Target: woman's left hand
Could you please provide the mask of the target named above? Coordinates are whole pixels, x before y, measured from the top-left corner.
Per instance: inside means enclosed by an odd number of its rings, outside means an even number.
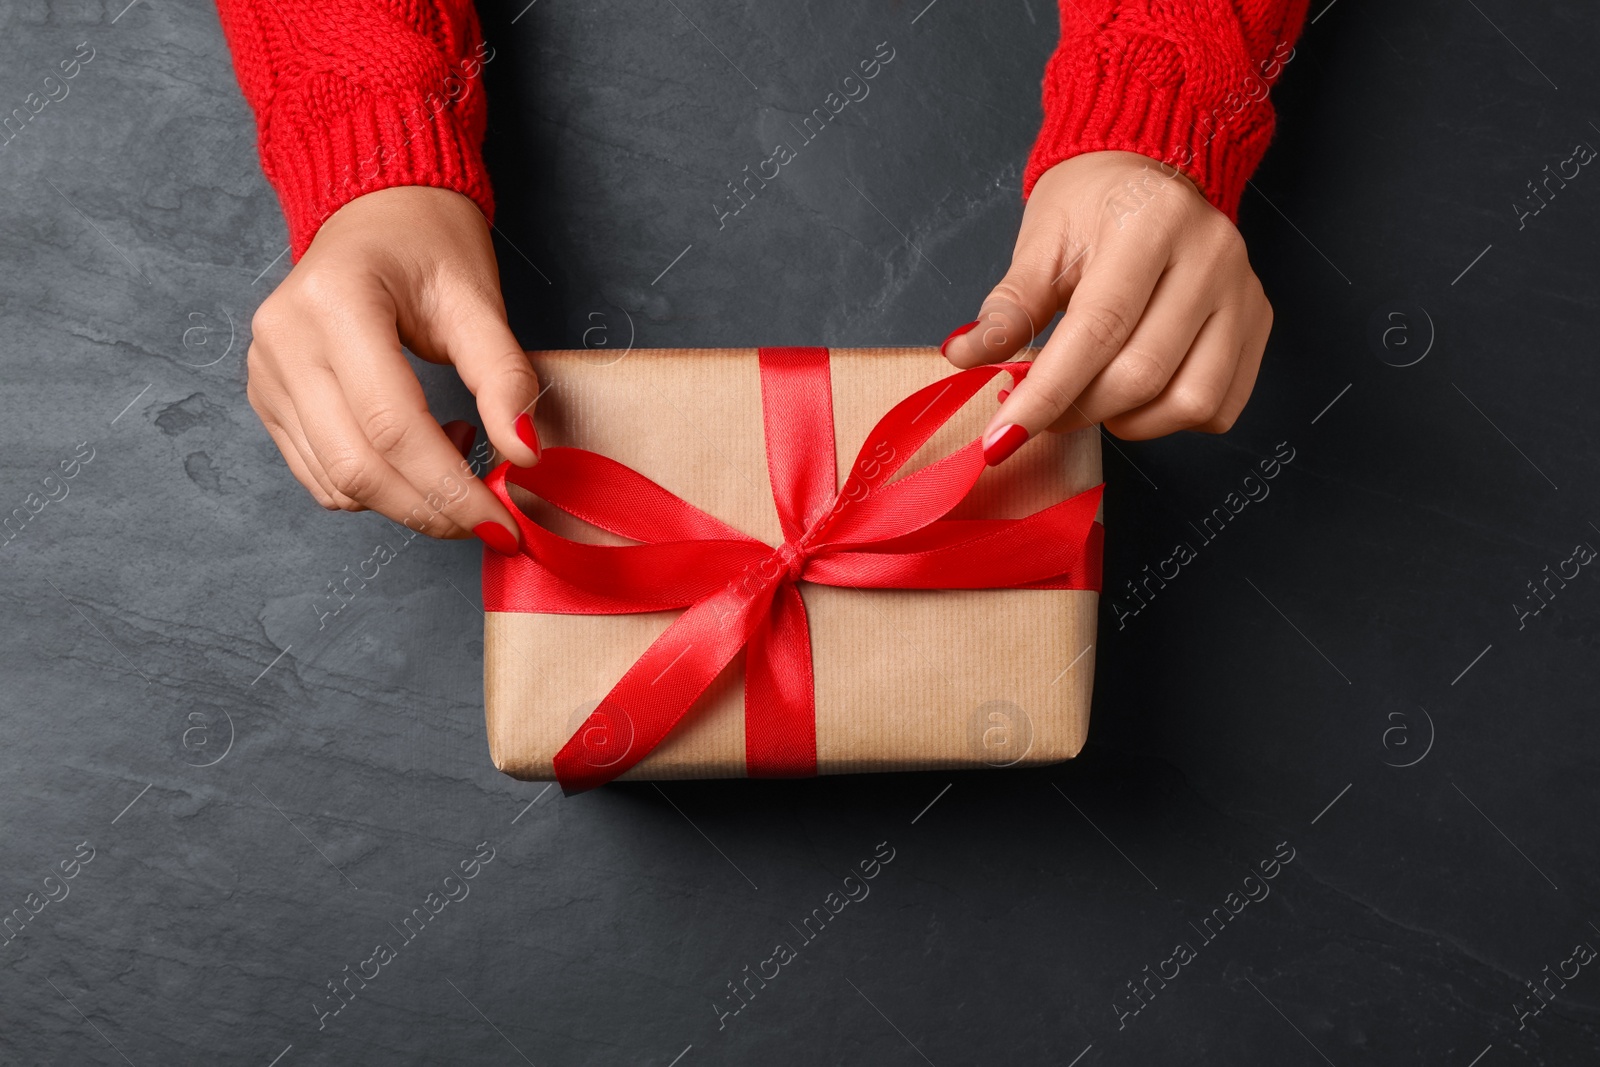
[[[1186,428],[1221,434],[1233,425],[1252,391],[1272,322],[1272,310],[1248,261],[1244,240],[1227,217],[1207,202],[1190,180],[1137,153],[1107,151],[1082,154],[1054,166],[1038,179],[1027,204],[1009,271],[985,300],[977,320],[953,333],[942,350],[958,368],[1004,361],[1030,345],[1060,310],[1066,313],[1026,377],[1002,402],[984,435],[985,459],[996,465],[1042,429],[1065,431],[1099,423],[1123,439],[1148,439]]]

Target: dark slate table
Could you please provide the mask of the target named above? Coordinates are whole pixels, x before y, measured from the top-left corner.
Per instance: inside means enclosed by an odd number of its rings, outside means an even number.
[[[1600,586],[1574,546],[1600,544],[1595,340],[1600,179],[1588,168],[1520,220],[1528,184],[1600,137],[1600,34],[1589,6],[1479,0],[1398,8],[1322,1],[1280,88],[1281,135],[1246,195],[1241,222],[1278,319],[1255,399],[1233,433],[1106,447],[1108,554],[1091,743],[1071,764],[1028,771],[622,786],[575,798],[501,777],[484,750],[476,548],[413,543],[321,630],[314,606],[390,529],[377,515],[327,516],[291,479],[245,401],[243,357],[252,309],[287,272],[286,237],[212,8],[198,0],[0,5],[3,105],[18,106],[63,59],[88,55],[69,87],[2,150],[3,510],[46,499],[3,545],[0,891],[7,910],[0,1059],[9,1064],[1118,1064],[1576,1064],[1600,1061],[1600,941],[1596,849]],[[933,344],[970,315],[1007,262],[1055,14],[1043,0],[780,4],[518,2],[486,13],[500,256],[515,326],[528,346],[635,345]],[[895,55],[861,99],[739,214],[725,218],[726,187],[884,41]],[[729,992],[875,851],[892,856],[869,887],[746,1003]],[[1281,447],[1294,455],[1262,497],[1204,536],[1199,524]],[[1182,543],[1197,557],[1139,607],[1123,587]],[[403,925],[464,861],[476,876],[419,931]],[[400,946],[347,1004],[329,993],[382,942]],[[450,373],[427,371],[440,419],[472,414]]]

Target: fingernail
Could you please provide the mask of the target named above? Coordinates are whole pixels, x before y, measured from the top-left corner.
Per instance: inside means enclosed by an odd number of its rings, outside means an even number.
[[[1011,392],[1010,387],[1002,387],[999,392],[997,397],[997,401],[1003,404],[1009,396]]]
[[[473,533],[492,550],[504,556],[512,556],[518,553],[518,539],[503,526],[493,521],[484,521],[473,528]]]
[[[958,327],[950,333],[940,346],[940,351],[941,355],[946,355],[946,351],[948,344],[956,338],[969,332],[979,325],[979,320],[975,320]]]
[[[477,429],[470,423],[460,420],[453,420],[444,424],[442,428],[454,447],[461,453],[464,458],[468,456],[476,437]]]
[[[1029,438],[1028,430],[1017,424],[1008,424],[993,431],[985,438],[983,451],[986,464],[992,467],[998,465],[1020,448]]]
[[[542,452],[542,446],[530,415],[525,412],[518,415],[514,423],[514,428],[518,438],[532,450],[534,455],[534,461],[538,462]]]

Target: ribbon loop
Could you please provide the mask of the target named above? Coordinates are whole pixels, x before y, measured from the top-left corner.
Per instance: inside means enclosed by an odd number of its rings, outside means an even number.
[[[841,487],[837,480],[828,351],[820,348],[760,349],[763,414],[769,475],[783,540],[775,549],[706,514],[634,471],[601,455],[574,448],[548,448],[539,466],[524,470],[502,463],[485,482],[512,512],[524,532],[522,555],[484,554],[485,610],[601,614],[684,609],[604,697],[553,760],[557,778],[567,794],[592,788],[627,772],[666,738],[719,673],[744,651],[747,773],[754,778],[816,774],[815,698],[807,613],[798,586],[801,581],[852,588],[959,589],[1000,588],[1099,589],[1102,534],[1095,517],[1101,486],[1016,520],[951,520],[944,517],[966,497],[986,468],[978,441],[899,479],[893,476],[986,383],[1003,372],[1020,382],[1029,364],[1009,363],[960,371],[917,391],[893,407],[872,429]],[[508,482],[583,520],[639,543],[627,546],[597,546],[560,537],[529,519],[509,497]]]

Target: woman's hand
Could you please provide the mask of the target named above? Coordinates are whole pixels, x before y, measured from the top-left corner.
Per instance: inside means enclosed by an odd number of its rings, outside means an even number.
[[[420,384],[401,350],[402,343],[422,359],[453,365],[474,396],[488,438],[502,455],[522,467],[538,462],[539,444],[529,413],[538,394],[538,380],[506,320],[489,228],[477,206],[464,195],[435,187],[395,187],[360,196],[325,221],[303,257],[255,314],[248,358],[248,397],[297,479],[324,508],[357,511],[370,508],[433,537],[458,538],[474,533],[499,552],[516,551],[518,527],[503,504],[469,472],[459,432],[455,443],[431,416]]]
[[[1221,434],[1234,423],[1252,391],[1273,317],[1236,226],[1207,202],[1188,178],[1135,153],[1107,151],[1082,154],[1054,166],[1038,180],[1027,203],[1010,270],[985,301],[976,321],[953,332],[942,350],[954,365],[968,367],[1006,360],[1030,344],[1062,309],[1065,315],[1022,382],[1006,396],[984,435],[985,457],[993,466],[1042,429],[1071,430],[1099,423],[1123,439],[1148,439],[1186,428]]]

